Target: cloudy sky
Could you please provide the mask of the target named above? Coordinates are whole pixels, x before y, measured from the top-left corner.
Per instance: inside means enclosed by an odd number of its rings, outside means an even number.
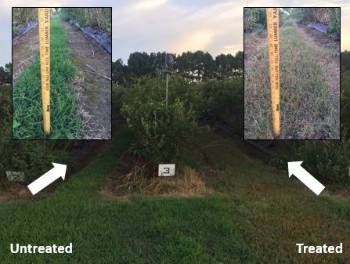
[[[242,49],[242,18],[244,6],[300,6],[301,1],[289,0],[254,0],[250,1],[234,0],[113,0],[86,0],[82,1],[74,0],[52,0],[48,1],[38,0],[34,1],[30,0],[0,0],[0,42],[2,46],[0,56],[0,66],[11,60],[11,7],[21,6],[109,6],[113,7],[113,60],[121,57],[125,63],[129,54],[134,51],[165,51],[179,53],[190,50],[205,50],[215,56],[221,53],[234,53]],[[350,49],[350,27],[344,25],[350,25],[350,1],[342,1],[338,0],[328,1],[304,0],[302,6],[342,6],[342,50]]]

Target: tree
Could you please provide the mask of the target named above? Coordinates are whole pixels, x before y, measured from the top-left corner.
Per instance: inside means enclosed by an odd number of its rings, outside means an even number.
[[[151,74],[155,72],[155,70],[153,66],[149,55],[145,52],[135,52],[130,54],[128,61],[128,66],[131,73],[137,77],[139,77],[143,75],[147,75]]]
[[[118,59],[118,60],[112,63],[112,81],[118,84],[119,85],[124,85],[129,79],[129,73],[128,68],[125,64],[124,66],[122,59]]]
[[[252,8],[248,7],[250,8],[244,8],[244,31],[247,32],[257,31],[266,29],[266,9],[264,8]]]
[[[223,79],[232,75],[234,67],[235,62],[235,58],[230,54],[224,55],[226,54],[219,54],[215,59],[216,68],[218,77],[218,79]]]
[[[341,59],[342,67],[343,67],[342,70],[350,70],[350,51],[345,51],[344,52],[343,51],[341,55]]]
[[[222,79],[231,77],[235,74],[241,75],[243,71],[243,51],[238,51],[235,56],[228,54],[227,55],[223,54],[218,55],[215,59],[216,74],[218,79]]]
[[[234,69],[239,72],[242,73],[243,71],[243,63],[244,55],[242,51],[238,51],[235,55],[234,64]]]
[[[7,63],[6,65],[5,63],[5,67],[1,66],[0,69],[0,84],[7,83],[11,83],[12,77],[12,65],[11,63]]]
[[[152,65],[152,70],[153,68],[154,73],[159,73],[166,68],[166,56],[168,55],[172,55],[175,59],[176,55],[174,54],[172,54],[164,52],[159,52],[155,53],[151,53],[150,56],[150,61]]]
[[[203,51],[197,51],[195,52],[185,52],[181,54],[183,55],[176,57],[176,61],[178,69],[181,73],[184,73],[187,78],[193,79],[199,81],[203,79],[208,79],[212,78],[215,66],[214,61],[212,57],[208,52],[204,53]]]

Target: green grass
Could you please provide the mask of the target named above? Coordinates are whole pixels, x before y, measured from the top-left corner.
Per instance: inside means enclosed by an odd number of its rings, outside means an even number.
[[[58,18],[51,19],[51,45],[50,49],[51,55],[51,126],[52,133],[48,136],[45,135],[42,128],[41,84],[40,83],[40,69],[39,56],[37,55],[34,61],[21,75],[14,86],[13,97],[14,114],[13,119],[13,134],[15,138],[22,139],[44,138],[61,139],[71,139],[80,137],[81,121],[77,113],[77,108],[75,96],[73,90],[72,83],[75,73],[75,69],[69,58],[69,50],[67,46],[67,36],[62,27]]]
[[[8,248],[11,242],[40,244],[51,243],[66,243],[73,242],[75,247],[73,256],[22,256],[18,255],[12,256],[1,249],[0,256],[0,263],[23,263],[27,260],[37,263],[60,263],[64,262],[77,263],[189,263],[250,262],[254,260],[253,255],[239,234],[232,226],[233,224],[223,198],[217,194],[204,198],[183,199],[177,198],[147,198],[139,196],[133,197],[131,202],[113,202],[103,199],[98,195],[97,190],[106,179],[106,175],[116,164],[122,152],[130,146],[131,138],[128,132],[123,132],[119,137],[118,143],[87,168],[62,185],[52,197],[35,202],[18,201],[0,205],[0,232],[1,236],[0,249]]]
[[[15,37],[18,33],[19,35],[20,30],[18,26],[14,25],[12,27],[12,33]]]
[[[216,191],[207,197],[185,198],[147,197],[140,195],[131,196],[129,201],[121,200],[110,200],[102,196],[98,191],[117,164],[123,152],[128,149],[134,140],[129,130],[121,130],[110,148],[84,169],[64,182],[60,182],[56,191],[49,197],[33,201],[14,201],[0,205],[0,263],[177,263],[345,263],[350,257],[350,250],[346,247],[344,255],[309,255],[301,256],[296,253],[295,243],[300,242],[320,244],[342,242],[349,246],[350,230],[350,208],[347,200],[315,196],[300,183],[289,179],[286,171],[278,171],[243,153],[243,144],[222,138],[206,132],[197,138],[202,151],[194,150],[190,151],[185,155],[193,166],[217,171],[216,176],[205,176],[206,183]],[[74,254],[70,256],[52,255],[9,255],[9,243],[17,243],[40,244],[66,244],[74,242]],[[205,152],[208,161],[204,162],[200,152]]]
[[[321,138],[334,139],[339,139],[340,127],[340,103],[339,53],[332,49],[319,47],[304,33],[293,24],[288,26],[280,27],[280,53],[281,63],[280,68],[281,88],[281,138],[292,139],[317,139]],[[246,54],[250,58],[245,69],[245,139],[272,139],[271,118],[271,105],[268,66],[268,59],[267,46],[261,44],[262,48],[254,54]],[[248,41],[257,41],[249,35],[245,39],[247,47],[253,45]],[[266,40],[260,39],[261,42]]]
[[[287,168],[282,171],[269,166],[260,161],[245,154],[246,146],[242,143],[234,143],[230,140],[224,139],[214,135],[205,135],[197,140],[201,144],[205,143],[203,147],[207,155],[208,162],[214,166],[215,170],[220,172],[214,177],[208,177],[208,181],[215,190],[225,195],[231,218],[240,231],[250,249],[254,254],[259,263],[345,263],[350,257],[349,247],[350,243],[350,204],[348,199],[323,196],[317,197],[298,180],[288,178]],[[309,244],[337,243],[342,242],[347,246],[344,256],[326,255],[297,255],[295,243],[299,241]],[[200,158],[192,154],[189,155],[196,163]]]

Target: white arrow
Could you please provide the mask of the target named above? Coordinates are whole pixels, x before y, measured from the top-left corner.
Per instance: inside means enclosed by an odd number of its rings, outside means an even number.
[[[317,195],[319,195],[325,188],[325,186],[323,185],[316,179],[306,170],[301,166],[301,165],[303,161],[294,161],[292,162],[288,162],[288,169],[289,177],[291,177],[291,175],[294,175],[302,182],[311,190]]]
[[[67,167],[67,165],[55,163],[52,163],[54,167],[33,182],[27,186],[30,191],[34,196],[36,194],[61,177],[64,181]]]

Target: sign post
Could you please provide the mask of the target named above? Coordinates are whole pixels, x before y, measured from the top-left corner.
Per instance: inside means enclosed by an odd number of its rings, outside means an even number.
[[[280,71],[279,66],[280,62],[279,47],[279,8],[266,8],[267,23],[268,45],[269,63],[270,85],[271,92],[272,126],[273,134],[276,139],[280,136]]]
[[[41,78],[42,105],[43,119],[43,129],[45,134],[49,134],[51,125],[50,124],[50,8],[38,8],[39,35],[40,53]]]

